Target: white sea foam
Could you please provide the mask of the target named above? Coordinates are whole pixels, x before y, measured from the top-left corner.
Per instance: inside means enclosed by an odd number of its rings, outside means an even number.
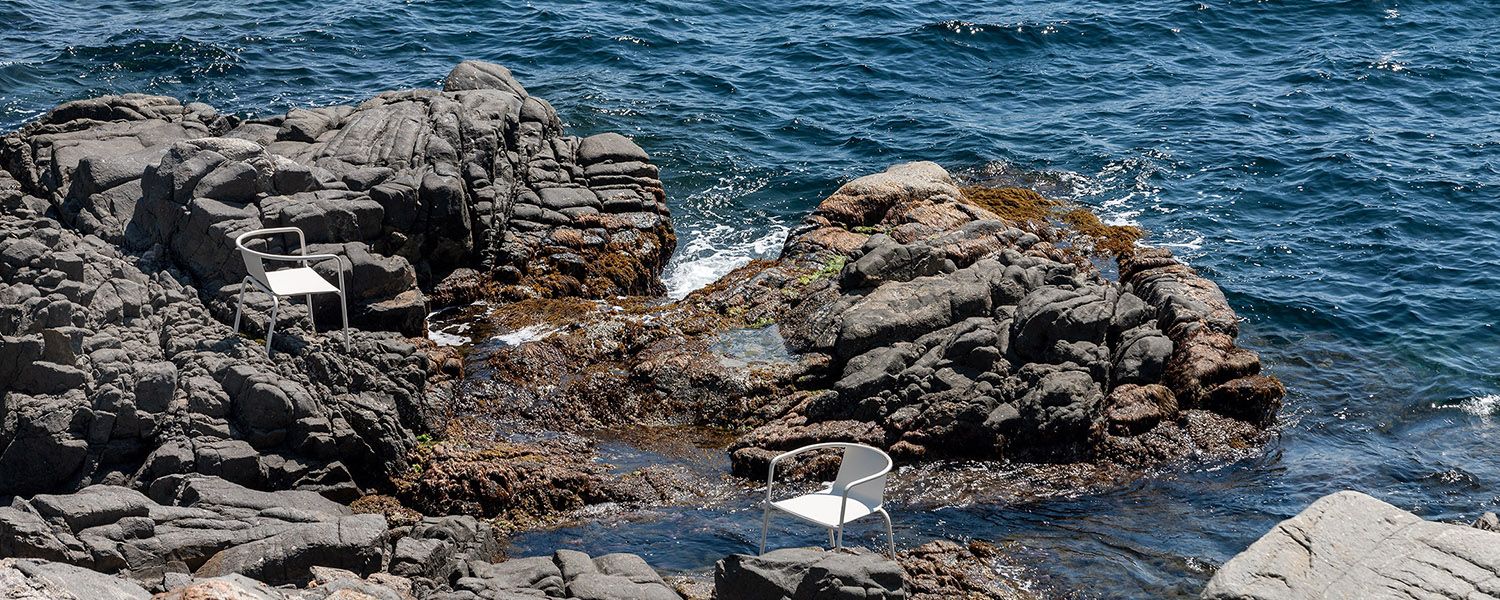
[[[670,297],[678,299],[717,280],[725,274],[757,258],[774,257],[785,241],[790,228],[773,219],[759,231],[744,227],[735,227],[721,223],[705,229],[696,229],[686,232],[687,241],[669,265],[663,278]]]
[[[518,346],[527,342],[545,339],[557,331],[557,328],[544,325],[530,325],[505,334],[495,335],[489,339],[496,341],[505,346]]]
[[[1457,404],[1455,407],[1465,412],[1477,416],[1493,416],[1500,412],[1500,394],[1492,394],[1488,395],[1478,396],[1466,399]]]
[[[426,333],[428,338],[440,346],[461,346],[471,342],[472,338],[465,336],[438,330],[430,330]]]
[[[461,323],[457,325],[441,326],[437,329],[433,329],[431,324],[442,311],[435,311],[428,314],[426,320],[429,325],[427,333],[428,338],[440,346],[462,346],[471,342],[472,338],[461,334],[469,329],[469,324]]]

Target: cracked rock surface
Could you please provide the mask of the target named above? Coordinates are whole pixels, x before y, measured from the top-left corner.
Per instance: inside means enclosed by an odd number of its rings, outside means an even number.
[[[1428,521],[1360,492],[1344,491],[1321,498],[1297,515],[1281,523],[1218,570],[1201,596],[1208,600],[1250,599],[1263,600],[1286,600],[1320,598],[1500,598],[1500,533],[1473,527]]]

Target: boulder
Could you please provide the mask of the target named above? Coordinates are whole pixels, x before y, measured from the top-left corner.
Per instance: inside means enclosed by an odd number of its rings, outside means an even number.
[[[890,600],[906,598],[905,573],[899,564],[889,559],[867,551],[846,549],[833,551],[811,548],[777,549],[759,556],[734,554],[716,563],[714,579],[715,597],[721,600],[750,600],[877,599]]]
[[[146,496],[134,490],[117,486],[95,485],[83,489],[76,493],[64,495],[38,494],[31,499],[31,504],[42,517],[65,524],[70,529],[76,531],[116,522],[125,517],[146,516],[151,502]]]
[[[196,577],[216,577],[236,573],[275,585],[288,584],[304,584],[310,580],[312,566],[340,568],[366,575],[380,569],[384,558],[384,540],[387,529],[385,518],[379,515],[354,515],[327,522],[309,523],[263,539],[229,548],[217,553],[194,572]]]
[[[1500,597],[1500,534],[1460,525],[1430,522],[1360,492],[1346,491],[1323,497],[1297,515],[1281,523],[1217,570],[1201,596],[1211,600],[1230,599],[1285,600],[1321,598],[1456,598]]]
[[[594,558],[577,551],[559,550],[551,557],[530,557],[513,559],[498,563],[471,562],[472,576],[458,580],[454,588],[488,598],[519,599],[541,596],[582,600],[680,600],[680,598],[642,558],[629,554],[611,554]]]
[[[75,566],[36,559],[0,558],[0,595],[8,599],[23,600],[144,600],[153,597],[145,589],[134,583]]]

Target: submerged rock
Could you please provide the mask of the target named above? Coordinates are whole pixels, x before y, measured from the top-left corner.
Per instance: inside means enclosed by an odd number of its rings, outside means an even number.
[[[1360,492],[1344,491],[1321,498],[1299,514],[1283,522],[1219,569],[1201,596],[1206,599],[1296,600],[1318,598],[1465,598],[1500,597],[1500,533],[1459,525],[1430,522]]]

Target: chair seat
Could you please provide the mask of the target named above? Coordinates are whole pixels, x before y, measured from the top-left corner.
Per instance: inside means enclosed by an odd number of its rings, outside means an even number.
[[[811,523],[830,528],[838,527],[841,506],[843,499],[842,495],[825,492],[819,492],[779,501],[773,502],[772,506],[781,511]],[[848,499],[843,521],[847,523],[872,514],[878,507],[870,506],[852,497]]]
[[[277,295],[297,295],[338,292],[338,288],[331,284],[313,269],[309,267],[299,267],[266,272],[266,283],[272,292]]]

